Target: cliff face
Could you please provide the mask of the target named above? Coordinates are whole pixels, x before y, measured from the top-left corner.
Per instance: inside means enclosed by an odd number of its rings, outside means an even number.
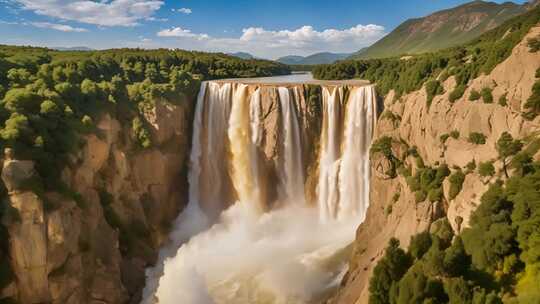
[[[527,44],[528,39],[540,36],[540,29],[537,25],[515,48],[510,57],[500,64],[488,75],[481,76],[471,82],[462,97],[453,103],[449,102],[449,93],[456,87],[453,76],[444,82],[444,94],[435,97],[429,108],[425,89],[410,93],[395,101],[391,91],[385,100],[385,112],[394,115],[381,115],[376,130],[376,138],[387,136],[393,137],[392,151],[393,155],[402,155],[409,147],[414,147],[427,167],[445,163],[454,170],[460,168],[466,171],[467,164],[473,161],[477,164],[495,160],[494,165],[500,167],[503,163],[497,160],[498,155],[494,145],[504,131],[508,132],[515,138],[524,139],[540,131],[540,118],[530,121],[522,119],[523,107],[530,94],[535,80],[535,72],[540,66],[540,53],[531,53]],[[411,236],[430,228],[434,221],[446,217],[454,230],[458,232],[468,225],[470,214],[479,203],[481,194],[487,189],[489,181],[505,176],[482,177],[474,170],[468,170],[461,191],[453,200],[446,199],[436,203],[425,202],[415,203],[415,193],[410,190],[405,178],[401,174],[394,178],[386,174],[391,165],[384,157],[374,156],[371,161],[371,182],[370,205],[366,219],[358,228],[352,256],[349,263],[349,270],[333,303],[368,303],[370,275],[377,262],[382,256],[390,238],[394,237],[400,240],[401,246],[408,247]],[[486,87],[492,89],[493,103],[469,100],[470,93],[474,90],[479,92]],[[468,141],[469,133],[479,132],[486,136],[485,144],[478,145]],[[416,159],[410,156],[405,159],[405,166],[416,169]],[[443,185],[444,198],[449,198],[449,183],[446,179]],[[506,93],[507,105],[502,105],[497,102]],[[540,159],[538,152],[534,159]],[[446,139],[441,141],[442,134]],[[454,137],[448,135],[453,132]]]
[[[144,116],[151,129],[152,147],[144,149],[136,147],[130,123],[123,124],[106,113],[96,124],[97,131],[85,137],[83,146],[76,155],[72,156],[62,173],[62,180],[70,190],[65,193],[50,192],[42,193],[29,186],[36,175],[32,161],[12,159],[8,150],[3,162],[2,179],[7,188],[11,220],[3,220],[9,235],[9,252],[11,268],[15,277],[12,283],[0,292],[0,298],[11,297],[23,303],[123,303],[129,300],[137,304],[144,281],[144,269],[155,261],[158,249],[165,239],[168,227],[185,203],[187,194],[185,178],[191,120],[192,105],[186,100],[178,105],[156,101],[155,106],[147,110]]]

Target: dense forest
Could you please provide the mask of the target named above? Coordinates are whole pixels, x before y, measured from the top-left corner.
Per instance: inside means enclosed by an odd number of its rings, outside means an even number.
[[[456,76],[457,86],[451,93],[451,101],[456,100],[462,96],[469,82],[481,74],[491,72],[493,68],[509,56],[512,50],[523,38],[533,25],[540,23],[540,6],[524,14],[508,20],[498,27],[485,33],[473,41],[465,45],[451,48],[436,52],[400,58],[398,57],[383,59],[341,61],[330,65],[321,65],[314,68],[313,72],[314,78],[327,80],[334,79],[350,79],[354,78],[367,79],[376,84],[380,94],[385,95],[391,90],[395,90],[397,99],[403,94],[421,89],[424,84],[429,83],[427,87],[428,93],[435,94],[442,93],[438,88],[441,82],[452,76]],[[540,84],[536,84],[535,95],[526,106],[528,110],[524,114],[531,119],[540,113]],[[529,40],[531,51],[538,51],[538,39]]]
[[[164,49],[156,50],[120,49],[87,52],[79,51],[55,51],[43,48],[7,46],[0,46],[0,149],[9,148],[17,158],[36,160],[38,171],[44,182],[41,186],[48,188],[61,188],[56,177],[68,154],[80,145],[78,134],[93,132],[93,125],[102,111],[113,113],[121,122],[131,125],[142,149],[152,144],[141,113],[157,99],[173,103],[194,99],[202,80],[226,78],[280,75],[290,73],[290,68],[282,64],[261,60],[244,60],[227,55]]]
[[[456,171],[450,176],[451,188],[450,192],[457,194],[461,189],[465,174],[476,169],[481,174],[505,176],[509,170],[513,175],[506,180],[500,179],[491,185],[481,198],[481,203],[471,216],[470,227],[463,230],[459,235],[455,235],[446,218],[434,222],[430,230],[413,236],[407,251],[400,248],[399,240],[391,239],[384,256],[374,269],[369,288],[371,304],[407,303],[417,303],[494,304],[499,303],[540,304],[540,162],[534,161],[531,156],[539,147],[537,140],[526,145],[522,141],[513,139],[508,133],[504,133],[497,142],[498,157],[503,163],[502,172],[496,172],[492,165],[467,168],[468,172]],[[446,166],[442,165],[437,169],[426,168],[419,170],[418,191],[424,188],[429,189],[429,199],[450,172]],[[413,191],[414,181],[409,184]],[[411,181],[415,178],[408,177]]]

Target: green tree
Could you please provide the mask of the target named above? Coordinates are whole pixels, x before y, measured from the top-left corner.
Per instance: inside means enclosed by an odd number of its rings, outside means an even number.
[[[486,162],[481,162],[479,165],[478,170],[478,174],[483,177],[490,177],[494,175],[495,173],[495,168],[492,161],[488,161]]]
[[[507,169],[507,158],[516,154],[522,149],[523,145],[520,140],[514,140],[510,133],[505,131],[501,135],[496,144],[496,148],[498,152],[500,160],[502,160],[504,173],[507,178],[509,177]]]
[[[392,238],[389,242],[389,244],[385,251],[384,257],[378,262],[373,271],[373,274],[370,280],[369,292],[370,290],[369,303],[372,304],[390,304],[390,292],[407,271],[412,262],[410,256],[403,251],[399,246],[399,240]]]
[[[478,145],[482,145],[486,143],[486,137],[484,134],[477,132],[471,132],[469,135],[469,142]]]

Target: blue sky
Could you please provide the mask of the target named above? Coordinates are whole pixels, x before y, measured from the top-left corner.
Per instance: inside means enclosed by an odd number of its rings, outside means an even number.
[[[278,0],[211,0],[102,0],[98,1],[80,0],[0,0],[0,44],[6,44],[50,46],[86,46],[97,49],[125,47],[155,48],[160,47],[230,52],[246,51],[260,57],[273,58],[290,54],[305,55],[321,51],[352,52],[369,45],[379,39],[406,19],[423,16],[438,10],[455,6],[467,2],[466,0],[369,0],[290,0],[286,1]],[[526,0],[514,1],[521,4]]]

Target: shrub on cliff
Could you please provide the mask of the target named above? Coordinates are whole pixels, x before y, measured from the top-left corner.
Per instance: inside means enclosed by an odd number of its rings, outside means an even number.
[[[525,118],[530,119],[534,119],[539,113],[540,115],[540,81],[537,81],[533,86],[531,95],[528,99],[524,106],[524,108],[528,111],[524,113]]]
[[[528,39],[527,43],[531,53],[538,52],[540,49],[540,37],[534,37],[536,38],[532,38]]]
[[[492,89],[488,87],[483,87],[481,91],[481,95],[484,103],[493,103],[493,100]]]
[[[495,175],[495,169],[492,161],[489,161],[485,162],[481,162],[478,167],[478,174],[482,177],[490,177],[494,175]]]
[[[444,93],[444,89],[441,85],[440,81],[436,80],[432,80],[427,82],[426,83],[425,88],[427,96],[427,106],[429,110],[429,106],[430,107],[434,97],[436,96]]]
[[[486,137],[484,134],[477,132],[471,132],[469,135],[468,141],[471,143],[478,145],[482,145],[486,143]]]
[[[470,101],[475,101],[480,99],[481,97],[480,93],[477,91],[473,89],[470,93],[469,98]]]
[[[463,186],[463,183],[465,179],[465,174],[460,170],[458,170],[449,176],[450,187],[449,192],[449,200],[453,200],[461,191]]]
[[[457,100],[463,96],[466,89],[466,86],[464,85],[458,85],[449,95],[449,100],[452,104],[453,103]]]

